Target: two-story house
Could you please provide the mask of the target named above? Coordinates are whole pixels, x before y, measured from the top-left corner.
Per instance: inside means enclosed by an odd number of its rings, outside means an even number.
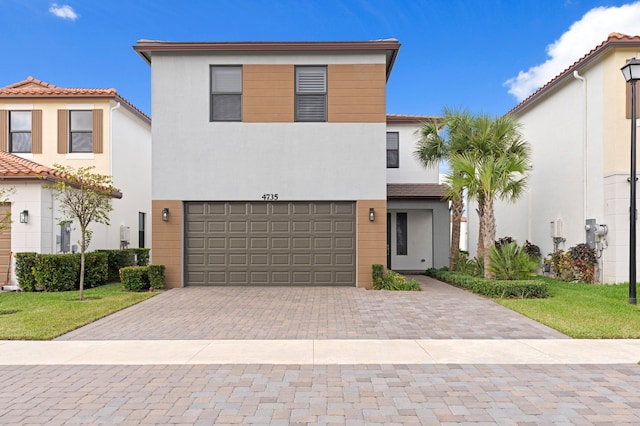
[[[630,58],[636,57],[640,49],[640,38],[611,33],[607,39],[515,107],[508,113],[515,116],[522,125],[522,134],[531,145],[533,166],[526,195],[516,204],[496,203],[497,237],[510,236],[522,243],[527,240],[540,246],[543,256],[557,249],[567,249],[579,243],[590,243],[597,251],[599,280],[610,283],[627,281],[629,276],[630,136],[630,86],[625,81],[620,70]],[[477,238],[477,216],[470,214],[470,247],[474,249]],[[606,235],[594,235],[595,230]]]
[[[10,197],[12,217],[10,246],[12,252],[32,251],[42,253],[72,252],[80,237],[79,232],[73,224],[60,224],[51,192],[40,187],[45,183],[32,178],[49,173],[48,169],[56,163],[76,168],[94,166],[93,172],[113,176],[114,185],[124,194],[122,198],[113,200],[114,209],[110,215],[111,226],[92,225],[93,235],[90,249],[117,248],[126,245],[133,247],[149,247],[151,240],[149,230],[151,199],[150,195],[151,137],[151,119],[111,89],[62,88],[30,77],[23,81],[0,88],[0,149],[13,155],[4,157],[0,174],[3,186],[15,188]],[[0,260],[6,255],[0,251]],[[28,161],[21,163],[17,157]]]
[[[152,107],[154,112],[152,170],[152,253],[154,262],[166,265],[167,287],[191,285],[340,285],[371,287],[371,264],[387,264],[387,144],[386,85],[400,46],[395,39],[358,42],[196,42],[140,41],[133,47],[152,68]]]

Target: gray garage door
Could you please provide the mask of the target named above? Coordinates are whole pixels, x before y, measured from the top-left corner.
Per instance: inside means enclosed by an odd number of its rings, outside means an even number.
[[[188,202],[186,206],[186,285],[340,285],[355,286],[355,202]]]

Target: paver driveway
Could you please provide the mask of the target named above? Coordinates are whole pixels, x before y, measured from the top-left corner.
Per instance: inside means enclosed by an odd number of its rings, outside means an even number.
[[[384,349],[386,339],[454,339],[444,343],[453,343],[452,351],[468,352],[472,339],[484,339],[483,349],[497,351],[523,342],[512,339],[533,339],[569,359],[572,353],[565,352],[573,340],[510,311],[493,302],[421,276],[425,291],[418,293],[378,292],[338,288],[289,288],[213,289],[193,288],[173,290],[61,337],[55,344],[104,350],[101,358],[110,360],[96,365],[83,365],[83,358],[66,365],[0,365],[0,424],[198,424],[334,424],[361,425],[384,424],[503,424],[507,425],[558,424],[640,424],[640,367],[634,361],[623,364],[522,364],[496,353],[499,364],[475,361],[456,364],[408,364],[401,362],[363,365],[343,364],[175,364],[115,365],[108,352],[135,343],[137,348],[169,352],[196,339],[232,339],[257,349],[252,339],[312,339],[317,347],[322,339],[344,339],[345,347],[373,338]],[[582,351],[607,348],[607,342],[578,344]],[[109,343],[110,338],[125,341]]]
[[[424,276],[414,276],[421,281],[423,292],[368,291],[354,288],[334,287],[304,288],[265,287],[261,288],[227,287],[210,288],[196,287],[172,290],[63,336],[58,340],[154,340],[283,339],[550,339],[567,338],[562,334],[503,307],[492,301]]]

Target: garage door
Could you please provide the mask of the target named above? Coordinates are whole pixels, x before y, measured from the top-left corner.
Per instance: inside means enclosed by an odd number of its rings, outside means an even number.
[[[355,202],[190,202],[185,204],[186,216],[186,285],[338,285],[355,286]]]

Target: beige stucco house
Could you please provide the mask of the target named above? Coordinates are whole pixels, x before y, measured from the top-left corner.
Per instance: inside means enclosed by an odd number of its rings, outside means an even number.
[[[51,167],[56,163],[76,168],[94,166],[94,172],[112,176],[116,186],[124,196],[113,201],[114,210],[110,215],[111,226],[95,226],[90,249],[129,247],[149,247],[151,242],[149,230],[151,206],[150,188],[151,146],[151,119],[111,89],[62,88],[30,77],[23,81],[0,88],[0,149],[40,166]],[[25,188],[24,181],[16,186],[16,192],[10,197],[13,220],[11,232],[11,252],[32,251],[43,253],[72,252],[79,239],[79,231],[72,225],[59,225],[50,193],[46,196],[30,181]],[[3,185],[13,180],[12,170],[10,166],[3,173]],[[28,212],[28,223],[17,222],[20,212]],[[0,251],[0,259],[7,257]]]

